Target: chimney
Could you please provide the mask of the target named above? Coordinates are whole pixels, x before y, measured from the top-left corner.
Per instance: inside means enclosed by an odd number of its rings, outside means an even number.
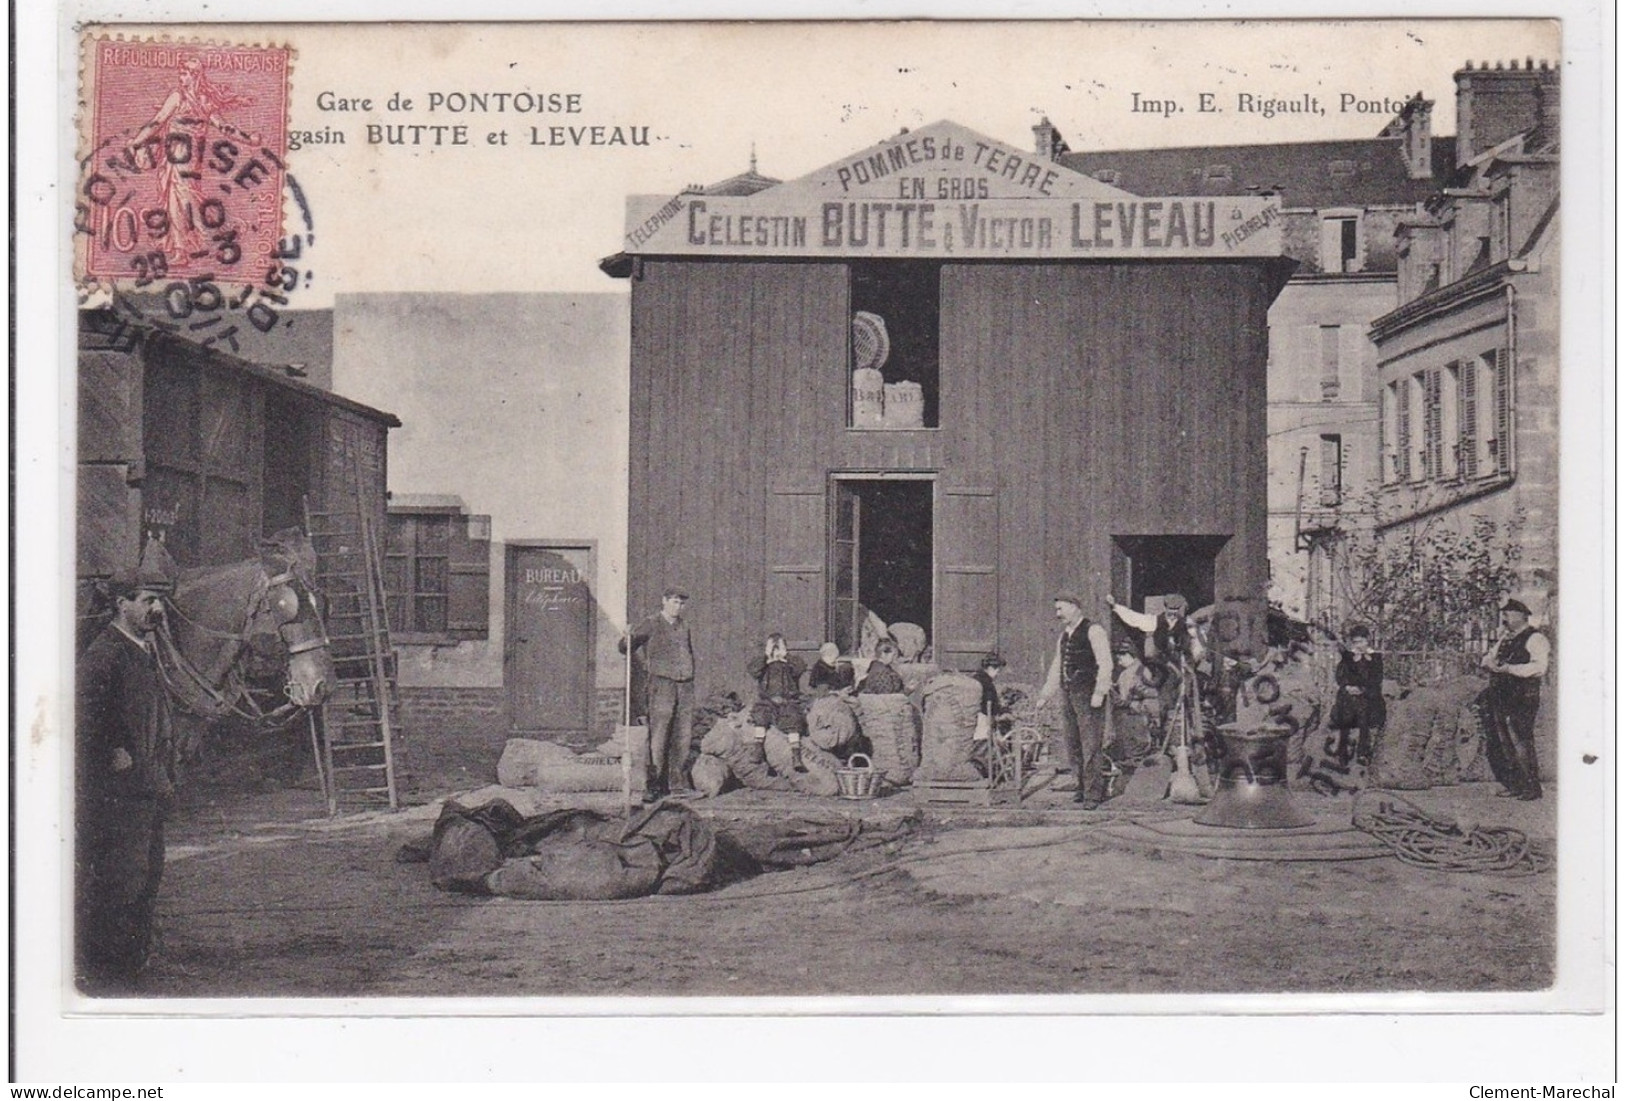
[[[1432,154],[1431,113],[1435,102],[1423,98],[1423,92],[1419,91],[1407,100],[1400,113],[1384,130],[1381,136],[1400,137],[1402,154],[1406,163],[1408,176],[1412,179],[1429,179],[1433,174]]]
[[[1550,95],[1555,103],[1560,69],[1547,67],[1544,61],[1538,69],[1532,58],[1525,65],[1496,63],[1493,69],[1487,61],[1474,68],[1471,62],[1454,74],[1457,87],[1457,167],[1463,166],[1485,150],[1541,123],[1541,96]]]
[[[1560,81],[1553,72],[1553,79],[1543,79],[1537,86],[1536,106],[1537,126],[1539,131],[1538,140],[1544,143],[1558,140],[1560,135],[1561,107]],[[1547,70],[1543,61],[1541,77],[1547,77]]]
[[[1055,160],[1062,154],[1070,152],[1069,146],[1048,118],[1044,116],[1032,128],[1034,135],[1034,150],[1039,157],[1050,160]]]

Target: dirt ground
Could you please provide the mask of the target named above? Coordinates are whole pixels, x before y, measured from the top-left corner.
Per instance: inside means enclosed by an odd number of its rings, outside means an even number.
[[[1520,877],[1451,873],[1409,866],[1390,856],[1346,861],[1278,862],[1212,858],[1123,842],[1106,834],[1113,822],[1187,819],[1195,812],[1143,797],[1121,799],[1090,813],[1074,808],[1064,793],[1041,791],[1016,808],[924,807],[907,792],[863,803],[741,792],[690,804],[723,824],[767,817],[861,815],[881,826],[910,825],[905,839],[808,868],[772,873],[705,895],[584,904],[461,897],[433,889],[424,864],[396,862],[402,844],[428,835],[442,796],[460,791],[465,804],[500,794],[529,812],[567,805],[613,808],[619,796],[549,796],[492,787],[472,795],[485,762],[455,764],[418,762],[408,809],[327,818],[311,783],[251,794],[196,789],[172,829],[161,899],[162,943],[143,986],[150,995],[179,997],[911,995],[1532,990],[1552,983],[1555,957],[1555,871]],[[1433,817],[1520,828],[1539,844],[1553,843],[1556,788],[1536,804],[1492,797],[1493,785],[1474,784],[1404,794]],[[1296,802],[1325,822],[1348,822],[1352,800],[1301,793]]]

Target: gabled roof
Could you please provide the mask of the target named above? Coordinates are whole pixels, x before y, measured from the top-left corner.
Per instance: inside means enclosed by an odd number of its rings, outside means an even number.
[[[1254,191],[1276,191],[1288,209],[1409,205],[1425,200],[1451,173],[1455,159],[1455,138],[1435,137],[1431,141],[1432,178],[1413,179],[1408,175],[1400,137],[1380,137],[1316,142],[1095,151],[1061,154],[1059,162],[1096,178],[1105,171],[1111,184],[1139,195],[1242,195]]]
[[[701,189],[701,194],[712,196],[749,196],[780,184],[782,181],[759,174],[753,167],[747,171]]]

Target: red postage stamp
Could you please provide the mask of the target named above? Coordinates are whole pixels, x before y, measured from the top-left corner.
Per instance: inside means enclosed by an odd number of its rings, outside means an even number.
[[[93,41],[87,58],[89,150],[84,159],[78,200],[81,276],[147,284],[163,280],[206,278],[223,286],[259,283],[275,264],[281,232],[291,50],[285,47],[241,46],[162,41],[127,41],[102,37]]]

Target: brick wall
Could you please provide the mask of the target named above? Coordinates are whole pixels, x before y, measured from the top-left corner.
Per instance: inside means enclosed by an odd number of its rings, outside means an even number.
[[[431,730],[440,727],[498,726],[506,723],[506,697],[503,688],[401,687],[399,691],[403,726],[409,730],[418,729]]]
[[[424,797],[439,795],[496,783],[496,766],[508,736],[505,691],[501,688],[399,688],[399,734],[395,742],[398,781],[404,794]]]

